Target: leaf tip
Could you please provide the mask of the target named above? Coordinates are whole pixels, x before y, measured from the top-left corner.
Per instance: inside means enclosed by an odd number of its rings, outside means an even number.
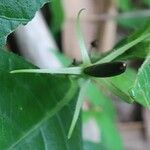
[[[70,129],[67,136],[68,140],[71,138],[72,132],[70,132]]]
[[[14,69],[13,71],[8,72],[11,74],[12,74],[16,73]]]

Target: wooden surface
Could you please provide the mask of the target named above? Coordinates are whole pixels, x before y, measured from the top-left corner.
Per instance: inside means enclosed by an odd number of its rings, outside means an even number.
[[[125,150],[149,150],[150,148],[150,147],[149,143],[144,134],[143,125],[143,123],[141,122],[132,122],[128,123],[119,123],[119,130],[121,134],[124,144]]]
[[[114,2],[114,0],[98,1],[100,0],[68,0],[64,0],[65,15],[66,17],[64,25],[62,37],[63,37],[62,41],[63,47],[64,52],[69,56],[78,60],[81,58],[80,51],[76,35],[76,30],[75,23],[78,12],[83,8],[86,8],[86,11],[82,13],[81,18],[81,24],[86,46],[89,51],[90,51],[91,47],[91,42],[95,40],[95,39],[99,41],[99,51],[103,51],[111,49],[114,44],[116,34],[116,25],[114,21],[113,20],[101,21],[91,17],[93,16],[97,16],[105,13],[109,15],[110,14],[116,14],[116,6]]]

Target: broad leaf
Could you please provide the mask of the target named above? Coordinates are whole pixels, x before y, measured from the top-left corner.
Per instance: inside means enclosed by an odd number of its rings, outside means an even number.
[[[80,129],[79,125],[77,129],[74,133],[74,135],[70,141],[67,140],[67,135],[73,114],[72,107],[70,109],[70,105],[66,106],[59,114],[58,111],[62,109],[62,107],[69,103],[73,96],[75,99],[78,87],[77,84],[66,76],[52,76],[48,74],[43,75],[39,74],[11,74],[9,73],[11,70],[25,68],[35,68],[34,66],[28,63],[21,58],[11,53],[5,52],[4,50],[0,50],[0,114],[0,150],[11,149],[30,149],[34,150],[51,149],[60,150],[60,148],[65,150],[68,149],[72,150],[72,145],[76,144],[79,150],[81,148]]]
[[[150,55],[149,55],[139,70],[137,76],[134,86],[135,87],[133,87],[131,92],[132,96],[135,100],[136,101],[146,107],[150,108]]]
[[[46,3],[50,1],[51,0],[35,0],[37,1],[31,0],[2,0],[0,3],[0,47],[4,45],[5,44],[7,35],[14,31],[20,24],[25,24],[29,22],[34,16],[36,12],[37,11]]]

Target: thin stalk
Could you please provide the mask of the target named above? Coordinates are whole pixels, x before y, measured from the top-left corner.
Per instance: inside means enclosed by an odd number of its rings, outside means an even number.
[[[81,86],[81,87],[78,98],[76,105],[76,106],[73,118],[71,124],[68,134],[68,139],[70,139],[74,130],[75,126],[79,116],[82,105],[86,91],[88,84],[89,86],[90,80],[88,80],[84,81],[84,82]]]
[[[69,74],[80,75],[82,72],[82,68],[80,67],[70,67],[66,68],[57,68],[43,69],[26,69],[14,70],[9,73],[41,73],[56,74]]]
[[[78,14],[77,19],[76,25],[77,37],[81,51],[82,58],[83,62],[84,65],[88,65],[91,64],[91,63],[87,50],[85,46],[85,44],[83,36],[81,29],[80,20],[80,16],[83,10],[84,10],[86,9],[81,9]]]
[[[96,64],[104,63],[109,62],[113,60],[117,57],[122,54],[126,51],[132,47],[145,39],[150,36],[150,34],[145,34],[141,36],[140,37],[133,41],[118,49],[108,55],[95,63]]]

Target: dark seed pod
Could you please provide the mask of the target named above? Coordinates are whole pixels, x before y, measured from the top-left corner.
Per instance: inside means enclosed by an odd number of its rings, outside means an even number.
[[[109,63],[97,64],[92,66],[86,67],[83,72],[88,75],[90,76],[97,77],[110,77],[114,76],[119,75],[125,72],[126,68],[126,63],[122,62],[111,62]]]

